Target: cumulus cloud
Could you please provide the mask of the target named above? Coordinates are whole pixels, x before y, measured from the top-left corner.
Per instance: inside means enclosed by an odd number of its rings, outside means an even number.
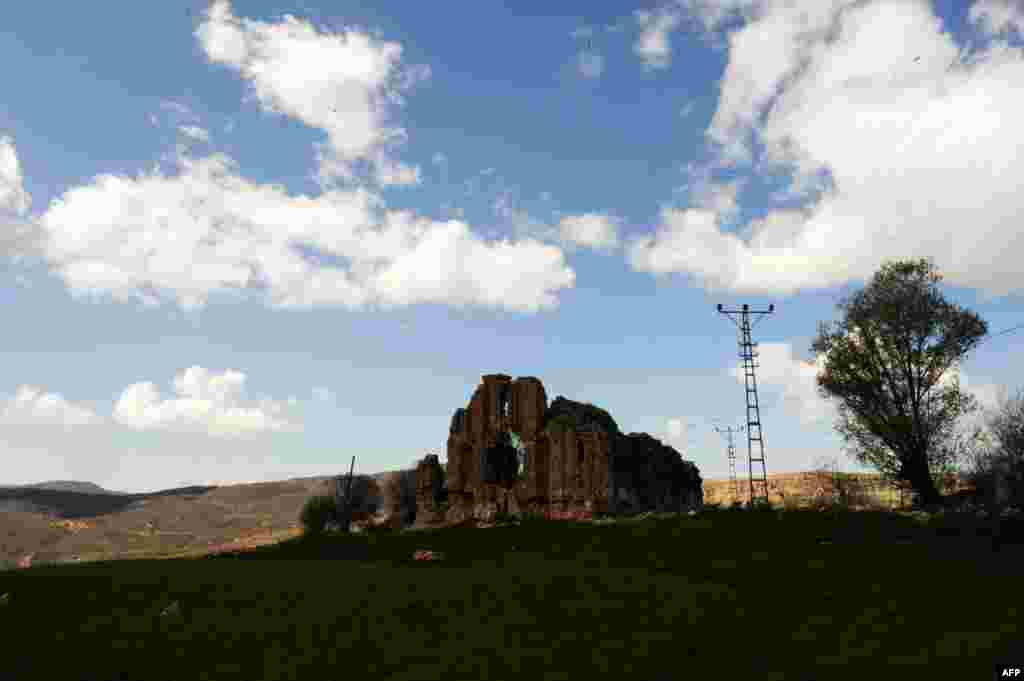
[[[11,137],[0,137],[0,211],[9,211],[20,215],[28,212],[31,202],[31,198],[22,185],[24,180],[20,162]]]
[[[60,395],[46,392],[40,387],[28,385],[21,385],[12,398],[0,401],[0,425],[36,425],[69,426],[101,423],[104,419],[88,407],[70,402]]]
[[[669,36],[680,24],[682,17],[681,12],[675,6],[667,6],[655,11],[636,11],[634,16],[641,29],[640,34],[634,46],[634,51],[640,58],[646,67],[650,69],[665,69],[671,64],[671,47],[669,41]]]
[[[183,429],[204,431],[211,435],[236,435],[254,432],[302,430],[301,423],[290,419],[288,412],[293,403],[264,399],[247,405],[243,397],[245,377],[241,372],[230,370],[217,374],[198,366],[193,366],[180,373],[174,380],[174,387],[177,397],[162,399],[158,388],[153,382],[141,382],[129,386],[123,391],[114,408],[113,417],[117,423],[131,428],[143,430]]]
[[[0,458],[9,463],[0,484],[25,484],[56,479],[88,480],[112,490],[139,492],[173,487],[187,469],[190,484],[223,484],[279,480],[291,477],[331,474],[330,465],[280,462],[281,450],[294,451],[294,445],[282,447],[283,438],[300,437],[304,429],[297,400],[247,397],[244,374],[231,370],[215,372],[195,365],[177,374],[173,382],[173,396],[163,398],[154,382],[139,382],[122,390],[110,414],[104,416],[86,404],[73,402],[60,394],[35,385],[20,385],[13,396],[0,398]]]
[[[784,412],[798,419],[802,428],[830,427],[838,420],[837,401],[823,398],[817,386],[817,376],[825,368],[825,355],[817,355],[813,361],[798,356],[789,342],[767,343],[758,343],[757,376],[758,387],[770,392],[776,392],[781,395]],[[980,409],[977,413],[962,418],[959,427],[966,428],[984,425],[985,418],[1006,398],[1007,390],[1005,386],[970,378],[960,367],[954,364],[939,377],[935,390],[951,385],[954,380],[959,380],[961,390],[976,396]],[[746,378],[742,367],[738,366],[728,371],[738,384],[745,385]]]
[[[401,305],[429,302],[494,306],[529,311],[557,306],[556,291],[574,285],[574,275],[559,249],[530,240],[486,242],[459,221],[436,222],[405,211],[388,211],[378,196],[364,189],[330,190],[316,197],[290,195],[280,186],[254,184],[237,175],[232,161],[221,153],[197,160],[181,154],[177,159],[179,174],[166,176],[157,169],[136,178],[104,174],[56,199],[40,220],[48,232],[48,257],[75,294],[108,292],[120,301],[135,298],[151,306],[170,296],[188,309],[204,305],[212,292],[264,288],[275,306],[339,304],[356,309],[370,304]],[[343,267],[324,266],[315,253],[343,258]]]
[[[409,186],[421,184],[421,172],[419,166],[409,166],[405,164],[387,159],[380,159],[376,165],[375,171],[377,181],[384,186]]]
[[[686,417],[671,417],[666,420],[664,432],[664,443],[676,449],[686,459],[690,449],[689,440],[689,435],[690,425]]]
[[[971,22],[977,24],[985,31],[995,34],[1002,34],[1012,32],[1019,34],[1024,34],[1024,5],[1018,0],[978,0],[970,8],[968,17]]]
[[[758,348],[758,358],[757,381],[759,386],[781,391],[784,410],[799,420],[802,426],[806,427],[828,423],[835,419],[837,415],[834,404],[818,395],[816,381],[817,374],[823,369],[824,356],[819,357],[812,363],[795,356],[790,343],[759,343]],[[745,373],[742,367],[737,366],[728,372],[739,383],[745,385]]]
[[[801,209],[776,208],[732,233],[727,231],[719,207],[705,203],[663,209],[655,234],[639,237],[627,250],[630,263],[639,271],[692,273],[705,287],[742,293],[787,294],[869,278],[885,258],[917,253],[932,256],[950,283],[1001,296],[1024,286],[1024,276],[1014,257],[1024,246],[1019,220],[1024,204],[1017,179],[1024,171],[1024,132],[1014,114],[1024,106],[1024,50],[998,41],[974,51],[959,48],[926,2],[832,2],[688,3],[710,9],[705,23],[712,27],[738,11],[747,22],[728,37],[729,56],[718,106],[707,133],[720,153],[716,164],[741,168],[764,149],[755,171],[788,173],[792,178],[788,196],[817,195]],[[1004,26],[1011,20],[992,3],[974,12]]]
[[[31,197],[24,185],[24,178],[19,158],[12,139],[8,137],[0,137],[0,256],[17,260],[41,255],[45,234],[28,214],[31,204]]]
[[[715,179],[712,167],[701,167],[692,163],[687,166],[687,172],[689,176],[688,188],[689,202],[691,206],[706,210],[723,219],[727,219],[733,216],[739,210],[738,197],[743,188],[747,183],[746,178],[740,178],[729,181],[722,181]]]
[[[585,214],[565,216],[559,221],[559,233],[562,240],[566,242],[594,249],[613,249],[618,245],[617,228],[617,219],[608,215],[597,213],[587,213]]]
[[[265,22],[235,17],[229,0],[215,0],[194,33],[211,62],[223,64],[238,71],[252,85],[255,98],[264,110],[293,118],[325,132],[328,141],[318,146],[321,181],[329,185],[335,178],[353,179],[358,161],[378,166],[374,175],[382,184],[409,184],[418,174],[390,159],[389,150],[405,141],[406,130],[391,123],[392,109],[402,103],[402,91],[427,75],[423,69],[399,69],[402,48],[398,43],[383,41],[351,27],[339,33],[321,32],[310,23],[286,14],[279,22]]]

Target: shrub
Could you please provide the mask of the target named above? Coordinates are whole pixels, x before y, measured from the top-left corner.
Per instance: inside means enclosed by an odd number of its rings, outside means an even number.
[[[536,526],[546,524],[547,520],[542,512],[524,512],[519,515],[519,521],[521,525],[529,525]]]
[[[520,520],[514,515],[507,512],[499,512],[495,514],[494,523],[499,524],[515,523]]]
[[[322,496],[314,496],[307,500],[302,509],[300,519],[306,534],[315,535],[322,534],[325,530],[328,522],[336,518],[338,509],[334,497],[327,495]]]

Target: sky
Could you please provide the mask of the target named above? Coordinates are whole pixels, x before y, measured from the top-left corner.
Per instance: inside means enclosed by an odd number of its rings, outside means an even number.
[[[1012,1],[678,0],[664,4],[566,2],[469,3],[454,15],[417,2],[138,2],[17,3],[6,9],[0,35],[0,294],[6,317],[0,356],[0,485],[76,479],[127,492],[341,474],[398,470],[445,449],[451,413],[467,403],[484,373],[539,377],[549,393],[605,407],[625,432],[647,432],[677,448],[708,479],[728,478],[726,439],[714,427],[741,427],[747,418],[735,323],[715,307],[775,309],[756,323],[758,395],[768,474],[809,470],[830,459],[847,472],[861,471],[834,430],[835,405],[817,394],[812,344],[820,323],[839,320],[839,300],[863,287],[886,259],[930,257],[943,275],[943,295],[983,317],[991,334],[959,366],[960,383],[990,409],[1024,386],[1024,332],[998,333],[1024,323],[1024,191],[1024,4]],[[746,477],[747,435],[736,435],[738,474]]]

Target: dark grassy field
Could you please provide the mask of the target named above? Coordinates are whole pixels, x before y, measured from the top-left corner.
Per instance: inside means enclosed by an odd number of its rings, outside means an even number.
[[[1,609],[3,672],[19,679],[103,680],[298,679],[628,679],[988,679],[997,660],[1024,660],[1024,591],[1021,587],[1023,549],[1015,526],[1004,524],[994,551],[993,523],[970,516],[946,516],[925,524],[908,516],[877,513],[709,512],[612,524],[564,523],[305,537],[239,554],[193,559],[116,561],[68,566],[46,566],[0,573],[0,592],[11,594]],[[412,552],[422,548],[442,552],[442,561],[413,561]],[[160,615],[174,601],[180,614]]]

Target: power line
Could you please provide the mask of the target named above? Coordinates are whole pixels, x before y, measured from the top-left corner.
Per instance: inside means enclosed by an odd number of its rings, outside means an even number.
[[[988,341],[995,337],[1005,334],[1018,329],[1024,329],[1024,324],[1020,324],[1020,325],[1001,331],[995,334],[992,334],[984,338],[977,343],[976,346]]]

